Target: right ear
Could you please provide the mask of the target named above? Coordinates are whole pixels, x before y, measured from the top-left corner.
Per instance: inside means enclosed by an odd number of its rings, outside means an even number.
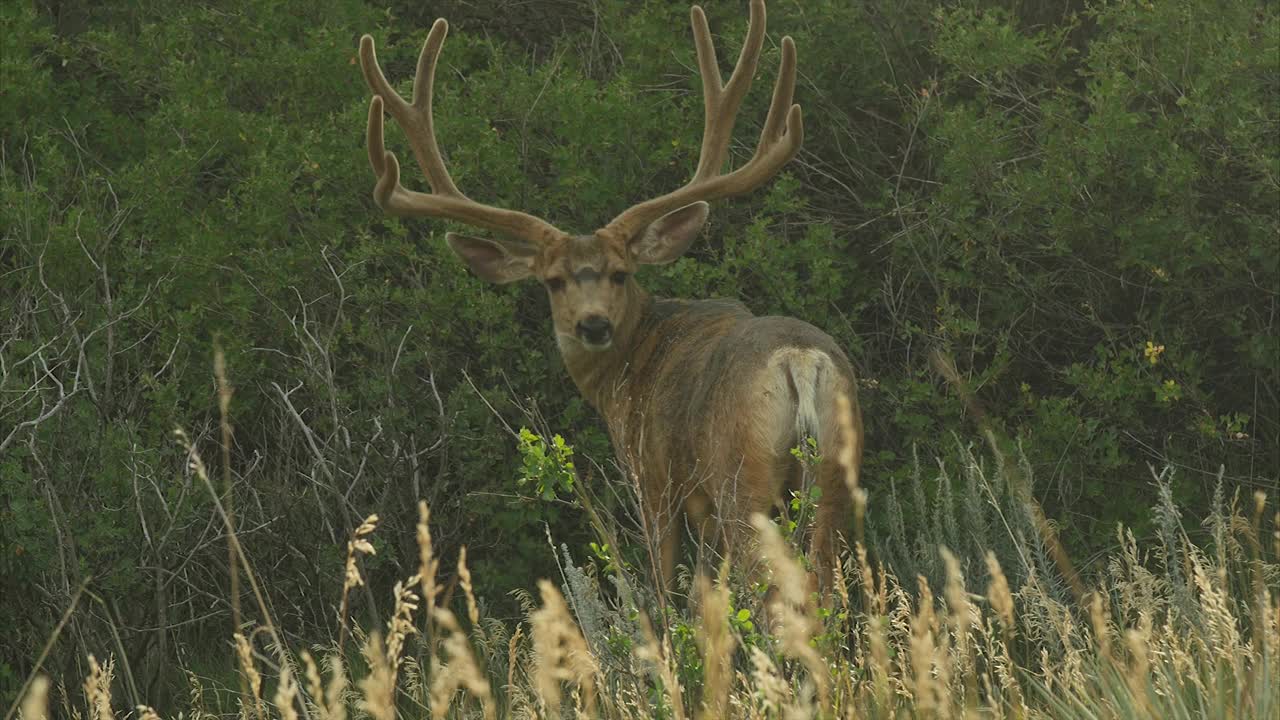
[[[633,257],[638,264],[667,264],[677,259],[687,250],[706,222],[709,212],[709,203],[699,201],[670,212],[652,223],[637,237],[631,241],[630,248]]]
[[[533,274],[533,266],[536,253],[532,248],[516,245],[510,245],[487,239],[450,232],[446,234],[446,241],[451,249],[463,260],[478,277],[490,282],[503,284],[523,279]]]

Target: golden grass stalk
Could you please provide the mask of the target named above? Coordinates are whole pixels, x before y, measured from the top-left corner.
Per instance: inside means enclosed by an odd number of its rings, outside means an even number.
[[[697,635],[698,644],[703,658],[704,672],[704,685],[702,702],[699,717],[708,720],[715,720],[726,716],[732,682],[734,638],[729,625],[730,593],[727,584],[727,563],[721,569],[719,582],[714,585],[704,576],[698,576],[698,594],[702,599],[701,617],[702,622]]]
[[[840,604],[847,612],[848,617],[852,617],[854,611],[844,567],[844,557],[840,557],[838,561],[833,563],[832,571],[835,596],[839,598]]]
[[[32,679],[22,700],[18,713],[19,720],[46,720],[48,716],[48,694],[51,682],[48,677],[43,675],[38,675]]]
[[[199,677],[194,673],[188,669],[184,669],[184,674],[187,680],[188,694],[189,698],[188,705],[192,710],[192,719],[203,718],[204,714],[201,710],[206,704],[204,700],[204,687]]]
[[[396,715],[394,698],[395,688],[395,672],[388,658],[384,644],[379,633],[373,632],[361,650],[368,665],[368,674],[358,683],[363,695],[357,706],[363,710],[374,720],[395,720]]]
[[[298,714],[294,705],[298,695],[298,688],[289,665],[282,666],[275,694],[273,699],[281,720],[298,720]]]
[[[1259,490],[1254,493],[1254,511],[1251,523],[1246,533],[1248,539],[1250,554],[1250,572],[1252,583],[1252,601],[1249,606],[1254,620],[1253,624],[1255,644],[1266,647],[1265,631],[1267,625],[1265,619],[1269,596],[1265,574],[1262,545],[1262,521],[1267,502],[1267,494]],[[1280,524],[1276,529],[1277,537],[1280,537]],[[1224,577],[1223,586],[1227,585]]]
[[[837,420],[841,446],[837,456],[837,462],[844,472],[844,481],[853,501],[855,528],[854,541],[860,543],[864,541],[864,520],[868,497],[867,492],[860,487],[859,459],[862,450],[858,446],[858,439],[854,430],[852,404],[848,395],[842,392],[837,395]]]
[[[439,561],[434,557],[433,543],[429,525],[430,515],[430,510],[426,502],[420,500],[418,504],[419,514],[419,520],[416,526],[417,541],[419,550],[419,565],[418,576],[420,580],[424,602],[426,627],[432,627],[432,618],[439,591],[436,581],[439,565]]]
[[[1097,651],[1107,667],[1111,666],[1114,661],[1111,649],[1111,634],[1110,625],[1107,620],[1107,612],[1103,593],[1099,591],[1090,594],[1088,606],[1089,615],[1093,631],[1093,635]]]
[[[1015,618],[1015,607],[1012,593],[1006,577],[998,560],[993,551],[988,551],[985,556],[985,561],[990,577],[987,592],[987,598],[996,613],[1008,640],[1008,635],[1016,627]]]
[[[948,612],[948,620],[954,652],[950,662],[945,664],[949,673],[958,674],[964,681],[965,694],[962,704],[965,708],[977,698],[977,666],[974,655],[971,628],[981,627],[981,618],[976,607],[970,602],[959,560],[947,547],[941,547],[940,552],[943,558],[946,574],[944,591]]]
[[[252,646],[242,633],[237,632],[233,636],[237,658],[242,678],[248,686],[249,694],[252,699],[254,716],[261,719],[265,716],[264,711],[262,693],[262,678],[255,665]]]
[[[873,696],[878,707],[887,708],[891,700],[890,676],[892,671],[886,634],[887,619],[884,615],[869,616],[866,621],[866,632],[871,662],[870,670],[871,674]]]
[[[776,666],[766,653],[756,646],[751,646],[749,650],[752,668],[751,675],[751,684],[753,691],[759,695],[766,713],[770,715],[780,713],[785,702],[791,695],[791,689],[789,685],[779,672]]]
[[[923,713],[945,715],[948,708],[946,701],[946,689],[941,670],[946,658],[945,652],[939,652],[937,637],[939,626],[934,607],[934,597],[925,576],[917,576],[919,590],[917,610],[912,614],[910,621],[911,635],[909,645],[909,654],[912,671],[911,687],[916,709]]]
[[[648,616],[641,614],[641,625],[646,643],[635,650],[635,655],[638,659],[649,662],[655,667],[661,679],[671,708],[672,716],[675,720],[684,720],[686,715],[683,703],[683,693],[681,685],[672,664],[672,654],[668,636],[664,634],[663,640],[659,642]]]
[[[1273,598],[1268,592],[1262,604],[1261,630],[1259,632],[1262,641],[1255,646],[1255,651],[1260,651],[1261,656],[1267,659],[1269,665],[1274,668],[1280,661],[1280,596]]]
[[[397,582],[394,588],[395,604],[392,616],[388,622],[388,632],[386,644],[387,660],[392,670],[393,679],[401,664],[402,659],[401,655],[406,639],[417,631],[413,621],[413,612],[418,608],[420,599],[414,591],[414,587],[420,581],[416,575],[403,582]]]
[[[233,620],[233,635],[241,629],[239,578],[242,571],[247,580],[256,603],[263,629],[267,632],[272,641],[271,647],[277,652],[280,665],[289,663],[286,648],[273,620],[263,590],[238,538],[232,505],[232,495],[229,448],[231,432],[227,414],[230,398],[230,391],[225,375],[219,378],[222,414],[223,450],[225,493],[220,495],[214,488],[200,454],[192,441],[182,429],[175,429],[173,434],[187,454],[188,465],[208,491],[214,506],[223,522],[228,541],[231,587],[230,591]],[[242,683],[240,691],[242,705],[246,704],[249,688]],[[258,695],[253,702],[261,718],[262,699]],[[218,369],[217,365],[223,361],[216,358],[215,370],[223,374],[226,368]],[[240,674],[242,682],[245,676]],[[346,594],[344,590],[344,607]]]
[[[538,581],[543,606],[530,615],[535,656],[534,686],[549,715],[558,717],[562,699],[561,682],[570,682],[581,688],[588,713],[595,715],[595,676],[598,671],[596,662],[561,593],[546,579]]]
[[[821,625],[809,611],[807,594],[809,586],[808,576],[804,569],[793,557],[778,528],[765,515],[757,513],[750,519],[759,539],[761,552],[769,567],[777,592],[769,610],[772,618],[776,618],[775,634],[781,641],[782,653],[801,662],[808,671],[818,691],[819,706],[825,708],[829,706],[830,680],[825,662],[810,642]]]
[[[305,667],[308,692],[318,720],[346,720],[346,708],[343,698],[347,685],[342,662],[337,655],[329,657],[330,671],[331,675],[329,685],[325,687],[318,667],[310,654],[304,650],[300,655]]]
[[[1273,527],[1274,529],[1272,534],[1273,542],[1273,556],[1276,558],[1280,558],[1280,511],[1276,512],[1273,518]]]
[[[357,561],[360,555],[375,555],[376,550],[368,538],[376,529],[379,519],[376,514],[371,514],[357,527],[347,545],[347,551],[344,568],[344,579],[339,610],[340,625],[338,647],[340,653],[344,651],[348,626],[349,596],[350,590],[363,585],[364,581],[360,574]]]
[[[508,642],[508,658],[507,681],[506,689],[509,691],[517,687],[516,682],[516,673],[518,666],[518,653],[519,643],[523,636],[524,630],[521,624],[511,636]]]
[[[436,623],[448,633],[443,642],[443,649],[448,658],[448,664],[433,668],[433,677],[431,687],[431,712],[433,718],[440,719],[447,717],[453,697],[460,688],[469,693],[480,702],[484,716],[488,720],[496,719],[496,706],[490,685],[474,655],[466,635],[462,630],[452,612],[439,607],[435,612]]]
[[[1127,630],[1125,634],[1125,643],[1130,655],[1130,661],[1126,673],[1126,679],[1133,701],[1143,712],[1146,717],[1154,717],[1147,695],[1147,688],[1150,681],[1151,667],[1151,659],[1150,655],[1152,635],[1151,617],[1145,613],[1140,616],[1139,627]]]
[[[88,705],[90,720],[112,720],[114,716],[111,707],[111,692],[110,687],[114,679],[114,658],[109,658],[104,664],[99,664],[95,656],[90,654],[88,660],[90,671],[84,682],[83,687]]]
[[[958,642],[963,643],[967,641],[970,629],[979,619],[977,608],[970,602],[959,560],[947,547],[941,547],[940,552],[943,559],[947,577],[944,593],[955,638]]]
[[[474,631],[480,632],[478,606],[473,592],[472,577],[466,562],[466,556],[467,550],[466,545],[462,545],[459,552],[458,569],[460,584],[464,593],[467,609],[469,622]]]
[[[1016,662],[1011,655],[1008,643],[991,633],[991,671],[995,673],[996,683],[1000,689],[1002,698],[992,697],[994,703],[1003,700],[1011,708],[1013,717],[1022,718],[1028,715],[1029,711],[1018,675],[1020,670]],[[1009,636],[1008,631],[1003,631],[1003,636]]]

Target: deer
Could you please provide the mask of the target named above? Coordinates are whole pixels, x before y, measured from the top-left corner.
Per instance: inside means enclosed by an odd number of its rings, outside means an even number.
[[[791,450],[813,439],[822,453],[809,477],[820,488],[809,551],[817,573],[809,582],[828,589],[837,557],[836,537],[850,517],[851,497],[835,452],[841,441],[839,396],[847,397],[848,474],[856,476],[861,464],[863,431],[854,370],[831,336],[802,320],[776,316],[756,317],[739,301],[667,299],[648,294],[634,277],[639,266],[669,264],[687,252],[708,219],[710,202],[744,194],[762,186],[799,152],[803,139],[802,110],[793,100],[796,81],[796,48],[791,36],[782,38],[780,67],[754,156],[735,170],[724,172],[736,117],[756,70],[765,36],[765,0],[751,0],[746,38],[728,82],[723,82],[705,13],[694,5],[690,14],[704,100],[704,128],[698,163],[691,179],[679,189],[635,204],[589,235],[572,235],[529,213],[482,204],[464,195],[451,178],[435,136],[432,104],[435,70],[449,26],[443,18],[433,23],[418,59],[411,101],[403,99],[383,75],[370,34],[361,37],[359,55],[363,75],[371,91],[366,132],[368,158],[376,178],[373,200],[387,214],[454,221],[493,234],[487,237],[447,232],[446,244],[481,280],[502,284],[533,277],[546,287],[557,345],[570,378],[605,422],[618,461],[638,486],[643,528],[651,539],[658,588],[671,588],[680,542],[686,531],[747,563],[757,554],[750,517],[777,509],[787,490],[796,490],[805,472]],[[390,115],[403,131],[432,192],[426,194],[403,187],[397,157],[384,146],[384,112]]]

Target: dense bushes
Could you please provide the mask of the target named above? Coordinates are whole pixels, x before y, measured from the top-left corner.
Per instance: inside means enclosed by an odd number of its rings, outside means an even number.
[[[540,288],[483,286],[442,248],[443,223],[390,220],[373,208],[362,137],[367,98],[353,58],[359,32],[374,32],[387,74],[406,87],[432,12],[456,19],[440,70],[436,120],[457,183],[475,196],[586,231],[631,202],[681,184],[696,162],[702,113],[684,3],[551,2],[534,14],[466,3],[366,5],[350,0],[194,5],[54,2],[6,6],[0,114],[0,286],[7,306],[0,346],[0,585],[31,602],[0,604],[0,626],[12,628],[0,659],[0,688],[23,671],[81,583],[93,579],[73,628],[84,645],[125,645],[138,677],[161,679],[174,642],[226,637],[225,550],[208,493],[194,482],[170,433],[184,426],[213,463],[218,436],[212,348],[225,347],[234,391],[232,464],[242,530],[260,563],[271,564],[277,610],[297,627],[332,631],[333,598],[317,593],[315,577],[336,573],[340,545],[367,512],[382,514],[386,538],[411,538],[416,498],[430,501],[439,550],[448,556],[465,537],[483,596],[496,605],[553,566],[543,533],[581,548],[588,535],[581,511],[522,495],[516,439],[503,428],[540,421],[607,468],[608,446],[594,415],[574,393],[554,351]],[[950,358],[997,428],[1019,440],[1041,482],[1038,492],[1078,559],[1112,542],[1117,520],[1146,532],[1146,462],[1178,464],[1177,503],[1204,508],[1220,464],[1231,487],[1274,489],[1280,466],[1280,276],[1280,18],[1267,3],[1115,2],[1060,12],[1057,5],[933,9],[923,2],[868,7],[832,0],[770,7],[770,32],[797,38],[808,139],[803,154],[769,190],[716,208],[710,231],[686,259],[642,279],[659,294],[741,297],[755,312],[797,314],[839,339],[864,377],[872,502],[917,477],[911,454],[951,456],[972,412],[930,366],[929,356]],[[729,57],[745,22],[736,3],[715,3],[708,12]],[[413,547],[382,547],[372,578],[404,576]],[[757,81],[739,129],[744,143],[761,119],[769,82]],[[613,483],[614,475],[597,469],[581,482]],[[776,48],[761,63],[771,78]]]

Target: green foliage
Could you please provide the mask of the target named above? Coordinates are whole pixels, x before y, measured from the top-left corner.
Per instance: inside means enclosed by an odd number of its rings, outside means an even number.
[[[822,456],[818,451],[817,440],[807,435],[803,440],[801,444],[791,448],[790,452],[793,457],[807,469],[814,469],[821,462]]]
[[[566,443],[561,435],[554,435],[549,446],[542,438],[523,426],[519,432],[518,441],[519,445],[518,449],[523,462],[519,485],[533,484],[540,499],[554,500],[562,493],[572,496],[576,475],[573,460],[573,448]]]
[[[392,219],[374,208],[362,136],[369,100],[354,56],[359,32],[372,32],[389,79],[406,94],[425,32],[436,11],[454,20],[436,85],[436,128],[457,184],[475,199],[539,214],[568,229],[587,232],[630,204],[679,186],[697,163],[702,107],[696,65],[683,4],[606,1],[590,4],[422,3],[86,3],[6,3],[0,65],[0,507],[0,594],[34,599],[1,607],[0,695],[23,675],[82,581],[111,605],[76,626],[75,638],[96,650],[118,643],[140,658],[135,675],[177,694],[186,684],[163,655],[175,644],[214,648],[230,626],[225,549],[212,497],[193,477],[171,431],[184,426],[219,483],[229,469],[240,530],[271,578],[289,626],[318,637],[333,629],[332,599],[315,592],[314,577],[338,573],[345,540],[367,513],[378,512],[390,538],[411,538],[417,498],[430,501],[440,557],[452,556],[465,537],[480,596],[510,612],[509,591],[555,570],[545,532],[581,548],[593,537],[581,511],[545,500],[591,490],[604,522],[632,528],[600,422],[567,380],[550,333],[543,292],[532,284],[491,287],[470,276],[441,241],[449,223]],[[864,479],[873,506],[931,507],[930,513],[884,512],[868,546],[905,577],[941,575],[931,547],[998,530],[979,477],[921,470],[914,453],[958,459],[974,410],[1017,441],[1046,512],[1080,559],[1113,545],[1117,521],[1152,535],[1147,462],[1184,467],[1168,488],[1179,507],[1207,508],[1219,466],[1230,488],[1275,487],[1280,457],[1280,15],[1264,2],[1101,2],[1076,12],[1052,3],[865,4],[820,0],[771,4],[761,75],[745,101],[732,160],[745,160],[765,109],[782,32],[799,45],[806,150],[764,191],[717,206],[708,231],[684,259],[639,276],[658,295],[739,297],[757,314],[794,314],[830,332],[860,372],[867,431]],[[215,343],[225,349],[233,391],[231,466],[222,466],[217,395],[209,370]],[[379,551],[369,587],[382,590],[417,566],[416,548],[403,540]],[[746,19],[729,4],[707,8],[723,58],[735,56]],[[630,572],[636,549],[623,532],[596,545],[607,574]],[[403,162],[406,186],[424,189],[400,131],[387,138]],[[940,379],[929,357],[952,357],[965,388]],[[49,663],[69,669],[83,653],[59,645]],[[511,444],[507,427],[535,426],[538,438]],[[524,477],[541,498],[511,497],[512,482]],[[385,617],[367,601],[355,598],[355,618]],[[815,498],[799,495],[787,513],[799,518]]]
[[[1065,486],[1051,505],[1053,515],[1066,515],[1072,544],[1085,544],[1141,506],[1148,490],[1111,481],[1156,456],[1207,469],[1221,463],[1240,476],[1277,464],[1276,446],[1203,432],[1204,418],[1253,413],[1280,366],[1279,355],[1262,356],[1250,348],[1277,343],[1272,290],[1280,284],[1276,168],[1279,161],[1275,72],[1280,41],[1275,14],[1243,3],[1104,4],[1048,30],[1028,34],[1004,11],[959,9],[937,13],[935,50],[941,66],[938,82],[918,104],[940,186],[919,193],[921,232],[907,232],[902,240],[912,254],[925,259],[934,308],[920,307],[914,325],[935,342],[956,350],[975,374],[971,384],[997,403],[1004,420],[1022,436],[1034,466],[1052,467]],[[1185,499],[1204,496],[1204,486],[1179,488]],[[1276,409],[1269,410],[1264,433],[1275,434]]]

